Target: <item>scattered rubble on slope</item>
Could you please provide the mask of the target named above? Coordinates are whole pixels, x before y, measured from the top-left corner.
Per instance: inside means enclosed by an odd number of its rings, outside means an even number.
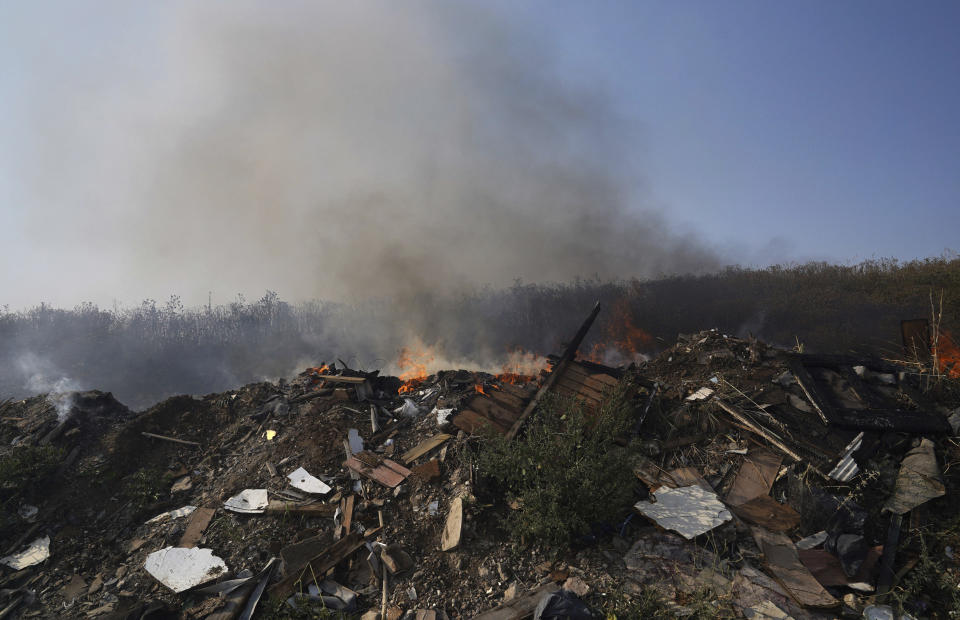
[[[944,617],[950,604],[902,586],[918,565],[929,564],[934,533],[942,579],[958,587],[960,529],[934,530],[947,511],[955,511],[960,450],[949,422],[960,404],[955,392],[922,390],[907,369],[882,361],[845,356],[803,355],[710,331],[686,336],[649,362],[613,369],[575,356],[599,306],[539,377],[502,377],[480,372],[446,371],[409,381],[324,363],[287,382],[253,384],[220,395],[174,397],[136,415],[104,392],[73,393],[66,417],[44,396],[0,404],[2,561],[8,568],[0,579],[0,617],[119,618],[244,618],[319,608],[371,618],[468,618],[585,617],[657,599],[654,608],[669,616],[776,618],[895,617],[893,604],[920,616]],[[620,522],[567,548],[521,547],[504,536],[501,517],[512,507],[490,502],[469,454],[487,431],[515,438],[547,391],[575,399],[596,416],[608,390],[628,381],[636,422],[632,437],[610,437],[634,453],[638,495]]]

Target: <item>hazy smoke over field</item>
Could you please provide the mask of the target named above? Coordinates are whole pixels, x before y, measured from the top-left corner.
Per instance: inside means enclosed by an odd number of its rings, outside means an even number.
[[[64,75],[58,91],[40,85],[32,131],[36,148],[22,160],[35,191],[27,197],[38,255],[46,248],[71,261],[68,266],[54,264],[34,299],[124,301],[179,294],[190,304],[204,303],[210,289],[220,302],[241,291],[257,295],[270,288],[292,299],[339,299],[449,292],[466,285],[504,285],[514,281],[565,281],[577,277],[628,277],[707,270],[718,265],[713,253],[693,239],[672,233],[662,216],[645,210],[642,175],[634,167],[637,135],[596,90],[561,80],[553,69],[551,44],[481,6],[462,3],[328,2],[278,5],[233,2],[214,6],[165,4],[134,31],[110,43],[110,54],[132,54],[129,61],[107,59],[103,68],[83,67],[98,79]]]

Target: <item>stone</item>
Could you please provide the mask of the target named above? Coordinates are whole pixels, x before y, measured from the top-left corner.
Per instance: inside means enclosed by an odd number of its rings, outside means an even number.
[[[583,599],[589,592],[591,588],[579,577],[569,577],[564,583],[562,587],[566,590],[572,592]]]

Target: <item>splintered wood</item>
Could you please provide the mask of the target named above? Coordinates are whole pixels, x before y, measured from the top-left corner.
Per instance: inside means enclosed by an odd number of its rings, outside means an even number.
[[[412,472],[405,467],[389,459],[382,459],[374,453],[365,451],[349,457],[343,464],[343,466],[356,473],[376,481],[389,488],[394,488],[404,481]]]
[[[403,454],[402,459],[405,463],[409,464],[449,440],[453,436],[443,433],[441,433],[422,441],[415,447]]]
[[[462,498],[456,497],[451,503],[446,523],[442,534],[441,543],[441,551],[451,551],[460,545],[463,517],[463,503]]]
[[[783,534],[773,533],[759,527],[753,527],[752,532],[757,545],[764,554],[766,566],[774,578],[790,595],[801,606],[825,608],[835,606],[840,603],[819,583],[801,561],[797,550],[791,540]]]

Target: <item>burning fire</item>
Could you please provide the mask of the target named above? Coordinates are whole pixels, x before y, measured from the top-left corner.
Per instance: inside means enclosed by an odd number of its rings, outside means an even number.
[[[649,349],[654,341],[652,336],[634,324],[628,303],[625,299],[621,299],[613,306],[610,318],[603,331],[603,338],[584,358],[594,362],[615,365],[628,362],[637,362],[647,358],[642,349]]]
[[[475,390],[477,393],[486,395],[483,384],[476,384],[475,386]]]
[[[496,375],[496,379],[501,383],[514,384],[523,384],[535,381],[541,370],[547,367],[546,358],[518,347],[508,351],[508,359],[502,364],[501,373]]]
[[[946,330],[942,330],[939,336],[937,346],[937,358],[940,372],[951,378],[960,378],[960,348],[954,342],[950,333]]]
[[[420,343],[414,346],[401,348],[398,354],[396,365],[400,371],[397,376],[403,383],[397,392],[401,394],[412,393],[425,381],[428,375],[428,365],[434,361],[435,355],[433,348]]]
[[[320,366],[307,368],[304,372],[307,374],[312,375],[310,379],[312,384],[315,384],[322,379],[322,376],[330,374],[330,366],[323,362]]]

